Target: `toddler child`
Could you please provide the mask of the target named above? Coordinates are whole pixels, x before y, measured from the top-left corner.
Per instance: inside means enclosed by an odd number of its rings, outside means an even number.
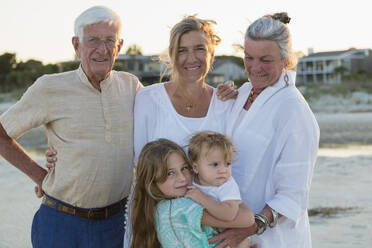
[[[211,131],[202,131],[193,136],[189,142],[188,151],[189,158],[194,172],[193,186],[189,186],[186,196],[203,205],[210,214],[219,219],[225,221],[231,221],[236,218],[241,200],[239,189],[237,184],[231,175],[231,170],[234,151],[232,143],[228,137],[222,134]]]

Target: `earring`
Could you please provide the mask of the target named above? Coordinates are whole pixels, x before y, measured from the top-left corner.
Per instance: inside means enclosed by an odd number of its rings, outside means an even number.
[[[287,72],[286,73],[285,71],[284,80],[286,84],[287,87],[289,85],[288,81],[289,83],[289,78],[287,74]]]

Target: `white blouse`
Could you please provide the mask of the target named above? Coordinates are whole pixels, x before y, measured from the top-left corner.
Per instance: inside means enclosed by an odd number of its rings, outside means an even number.
[[[239,94],[231,112],[227,126],[227,133],[232,139],[239,152],[235,162],[232,167],[232,173],[239,186],[243,202],[249,206],[256,213],[260,212],[266,204],[284,216],[279,219],[277,226],[273,228],[269,228],[260,236],[252,235],[252,244],[258,243],[260,248],[275,247],[291,248],[311,247],[310,227],[308,218],[307,209],[310,186],[318,149],[319,139],[319,128],[315,118],[307,103],[294,84],[295,76],[293,72],[283,72],[278,82],[274,85],[266,88],[255,100],[247,112],[243,107],[252,88],[250,83],[244,84],[239,90]],[[285,73],[289,76],[289,81],[285,84],[284,77]]]
[[[224,102],[219,100],[216,96],[216,90],[215,88],[206,117],[198,118],[190,118],[179,115],[175,109],[165,89],[164,83],[159,83],[140,89],[136,96],[134,112],[134,135],[135,161],[137,160],[141,150],[146,143],[161,138],[166,138],[173,141],[181,146],[186,148],[190,138],[197,132],[207,130],[223,133],[225,133],[227,116],[231,109],[234,101],[230,100]]]

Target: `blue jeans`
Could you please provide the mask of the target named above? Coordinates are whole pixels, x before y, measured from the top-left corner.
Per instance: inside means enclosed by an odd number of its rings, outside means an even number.
[[[33,248],[84,248],[123,248],[124,226],[124,205],[119,213],[103,220],[90,220],[60,212],[42,204],[33,219],[31,237]]]

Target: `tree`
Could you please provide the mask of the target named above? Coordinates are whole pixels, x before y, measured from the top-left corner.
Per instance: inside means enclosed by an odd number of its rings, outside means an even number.
[[[244,67],[244,62],[242,58],[240,57],[229,55],[218,55],[220,56],[215,56],[215,60],[230,60],[234,62],[236,64],[242,67],[243,69]]]
[[[16,63],[16,54],[6,53],[0,56],[0,91],[5,92],[11,91],[17,89],[23,89],[28,87],[39,77],[45,74],[55,73],[59,71],[58,65],[52,64],[45,65],[40,61],[31,59],[25,62]]]
[[[80,63],[80,61],[74,60],[75,61],[71,61],[60,63],[60,67],[62,72],[68,71],[75,70],[79,67]]]
[[[1,55],[0,56],[0,80],[4,79],[8,73],[9,73],[15,68],[17,63],[16,60],[16,54],[14,53],[5,53]]]
[[[127,48],[127,49],[125,53],[125,54],[130,55],[141,55],[143,54],[141,48],[135,44],[131,45]]]

